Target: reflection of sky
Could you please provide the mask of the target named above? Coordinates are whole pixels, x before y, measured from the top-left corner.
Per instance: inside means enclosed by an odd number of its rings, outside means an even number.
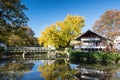
[[[25,74],[21,80],[43,80],[45,79],[40,76],[42,74],[40,73],[42,72],[38,71],[38,67],[41,65],[43,65],[43,62],[41,61],[36,61],[35,60],[34,65],[31,71]]]
[[[30,72],[26,73],[21,80],[43,80],[45,79],[40,76],[42,74],[40,73],[42,72],[38,71],[38,67],[41,65],[45,65],[43,64],[46,63],[51,62],[51,63],[55,61],[43,60],[39,60],[41,61],[36,61],[35,60],[34,65]],[[75,68],[79,65],[74,64],[70,64],[71,69],[77,69]],[[58,80],[60,80],[59,78]]]
[[[118,78],[120,79],[120,72],[117,72],[115,78],[119,79]]]
[[[76,69],[78,65],[74,64],[70,64],[71,69]]]

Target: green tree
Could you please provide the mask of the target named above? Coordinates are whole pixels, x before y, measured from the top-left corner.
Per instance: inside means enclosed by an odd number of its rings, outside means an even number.
[[[4,28],[5,27],[12,27],[25,26],[28,20],[27,16],[24,14],[23,10],[27,10],[26,6],[22,4],[21,5],[21,0],[0,0],[0,27]]]
[[[2,43],[6,43],[10,34],[12,34],[10,32],[12,31],[7,28],[0,28],[0,42]]]
[[[20,45],[21,39],[18,35],[13,34],[11,35],[10,36],[7,41],[7,44],[10,46],[20,46],[21,44]]]
[[[84,18],[80,16],[74,16],[68,15],[70,16],[67,16],[63,22],[56,22],[56,23],[51,25],[45,29],[42,33],[42,37],[41,35],[38,39],[40,44],[44,44],[44,46],[48,46],[49,45],[59,48],[64,48],[69,46],[70,42],[71,41],[75,39],[75,37],[77,37],[80,33],[81,30],[84,25]]]
[[[34,46],[38,45],[38,41],[37,40],[34,36],[34,33],[30,27],[17,27],[19,28],[15,27],[11,29],[7,28],[0,28],[0,42],[7,44],[9,46]]]

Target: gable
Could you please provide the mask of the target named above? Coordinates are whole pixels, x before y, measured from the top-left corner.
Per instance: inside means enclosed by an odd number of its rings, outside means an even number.
[[[77,40],[81,40],[81,38],[101,38],[105,40],[107,40],[107,39],[94,32],[90,30],[89,30],[84,33],[80,35],[75,39]]]

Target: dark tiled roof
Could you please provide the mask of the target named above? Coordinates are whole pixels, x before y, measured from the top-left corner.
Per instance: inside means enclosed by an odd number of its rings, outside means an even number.
[[[89,32],[93,33],[94,34],[95,34],[100,37],[107,40],[109,38],[104,37],[97,33],[90,30],[88,30],[84,33],[83,33],[74,39],[76,40],[80,40],[81,37]]]

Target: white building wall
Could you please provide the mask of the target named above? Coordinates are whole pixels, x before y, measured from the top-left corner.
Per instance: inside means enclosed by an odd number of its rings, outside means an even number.
[[[117,36],[113,42],[114,42],[114,47],[118,50],[120,50],[120,36]]]

